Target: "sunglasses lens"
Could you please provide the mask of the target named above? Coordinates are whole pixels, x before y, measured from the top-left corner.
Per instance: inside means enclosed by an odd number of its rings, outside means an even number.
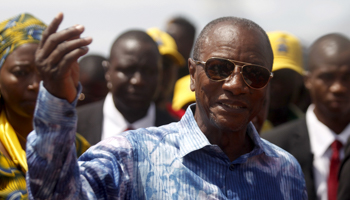
[[[213,80],[221,80],[225,79],[231,75],[233,70],[234,70],[234,64],[227,60],[215,58],[214,58],[206,61],[206,73],[209,78]]]
[[[270,76],[270,72],[265,68],[259,66],[251,65],[247,65],[243,67],[242,72],[245,82],[253,88],[262,88],[268,83]]]

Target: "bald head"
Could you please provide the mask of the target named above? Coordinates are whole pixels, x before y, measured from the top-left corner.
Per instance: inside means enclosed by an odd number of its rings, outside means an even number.
[[[268,56],[269,56],[268,60],[270,60],[272,65],[273,58],[273,54],[269,40],[267,35],[265,31],[258,25],[252,21],[247,19],[235,17],[222,17],[224,18],[219,18],[210,22],[210,23],[206,25],[199,35],[195,43],[194,48],[193,58],[197,60],[199,60],[200,54],[201,51],[204,45],[204,44],[208,38],[210,33],[215,29],[218,29],[219,27],[226,26],[240,27],[254,32],[258,32],[262,37],[265,42],[266,46],[266,50],[268,51]]]
[[[329,62],[333,62],[333,60],[338,59],[338,56],[343,54],[345,52],[349,52],[350,46],[350,39],[345,36],[341,34],[335,33],[333,33],[323,36],[315,41],[312,45],[309,50],[308,58],[309,64],[308,63],[310,73],[319,67],[323,65],[320,65],[326,61]]]
[[[118,52],[123,51],[124,47],[129,48],[135,47],[135,45],[141,45],[146,46],[150,45],[151,49],[157,51],[159,55],[159,53],[157,44],[155,42],[146,32],[138,30],[130,30],[120,35],[114,42],[111,48],[110,55],[110,61]]]
[[[190,39],[194,39],[195,35],[195,30],[196,32],[195,26],[189,21],[186,18],[182,17],[176,17],[172,19],[168,22],[168,29],[169,29],[172,24],[174,24],[178,26],[182,27],[182,28],[186,34],[186,36]],[[167,30],[170,31],[172,31],[171,30]]]

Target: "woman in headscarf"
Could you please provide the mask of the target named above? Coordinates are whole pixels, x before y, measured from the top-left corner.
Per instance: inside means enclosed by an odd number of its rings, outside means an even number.
[[[29,14],[24,13],[0,23],[0,121],[0,199],[27,199],[28,197],[26,188],[25,175],[27,171],[27,165],[25,151],[26,137],[33,129],[32,123],[35,106],[41,78],[35,66],[35,53],[43,31],[47,27],[44,23]],[[81,155],[89,146],[88,142],[84,138],[77,134],[76,141],[77,156]]]

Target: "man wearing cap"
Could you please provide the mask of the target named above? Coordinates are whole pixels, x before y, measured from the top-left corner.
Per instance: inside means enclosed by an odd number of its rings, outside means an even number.
[[[306,77],[305,85],[310,92],[312,103],[309,107],[306,113],[306,117],[283,125],[263,134],[262,137],[286,150],[294,156],[299,162],[302,168],[305,177],[309,200],[320,199],[336,200],[338,180],[338,170],[340,165],[340,161],[344,158],[344,147],[350,135],[350,41],[346,36],[339,34],[328,34],[316,40],[309,50],[308,59],[308,63],[309,71]]]
[[[157,108],[154,102],[154,100],[158,93],[162,72],[162,59],[159,53],[158,49],[154,50],[157,45],[148,34],[142,31],[132,30],[121,34],[115,41],[112,46],[106,74],[107,85],[109,88],[109,92],[104,100],[83,106],[78,108],[78,119],[77,132],[83,135],[92,145],[97,143],[102,140],[131,129],[143,128],[167,124],[176,120],[167,113]]]
[[[303,75],[304,71],[302,65],[302,47],[298,38],[297,38],[291,34],[284,32],[276,31],[274,32],[268,32],[269,40],[270,40],[274,55],[274,62],[272,70],[274,74],[274,77],[271,81],[270,100],[268,116],[268,120],[275,126],[297,119],[303,116],[303,111],[294,104],[294,101],[298,96],[303,88]]]
[[[190,89],[195,92],[197,103],[190,106],[180,121],[161,126],[127,131],[105,140],[91,148],[77,160],[72,148],[71,136],[75,131],[76,118],[74,105],[80,90],[78,82],[72,81],[73,76],[62,76],[56,78],[64,84],[65,91],[52,89],[49,91],[45,89],[58,82],[49,80],[41,86],[38,99],[39,103],[35,117],[35,131],[28,137],[27,150],[29,170],[27,174],[29,199],[171,199],[175,200],[186,199],[219,199],[254,199],[279,200],[284,199],[307,200],[305,181],[299,164],[289,153],[261,138],[250,121],[260,111],[269,81],[273,75],[271,71],[273,60],[273,55],[267,35],[262,28],[250,20],[233,17],[215,19],[205,27],[199,36],[194,49],[194,56],[188,60],[190,75]],[[56,41],[65,42],[64,31],[48,35],[50,41],[52,35]],[[45,49],[47,54],[51,54],[52,49]],[[52,70],[40,71],[51,74]]]
[[[191,54],[192,49],[195,39],[196,33],[196,29],[193,23],[191,22],[187,19],[183,17],[174,17],[169,20],[166,25],[166,31],[175,41],[178,48],[178,50],[185,60],[184,67],[179,69],[178,72],[178,78],[180,78],[184,76],[189,74],[187,61]]]
[[[179,68],[185,66],[185,60],[182,56],[177,50],[177,46],[174,39],[168,34],[164,32],[157,28],[151,28],[146,31],[154,40],[157,43],[159,51],[162,56],[162,65],[163,69],[162,80],[160,84],[160,91],[155,101],[157,108],[169,113],[172,116],[177,119],[181,119],[181,112],[178,112],[173,109],[172,108],[171,100],[174,89],[174,86],[178,76],[178,72]]]

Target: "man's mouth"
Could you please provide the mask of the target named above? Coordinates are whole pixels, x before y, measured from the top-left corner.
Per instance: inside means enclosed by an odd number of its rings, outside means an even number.
[[[236,109],[245,108],[242,106],[234,105],[223,103],[221,104],[224,105],[230,108]]]

